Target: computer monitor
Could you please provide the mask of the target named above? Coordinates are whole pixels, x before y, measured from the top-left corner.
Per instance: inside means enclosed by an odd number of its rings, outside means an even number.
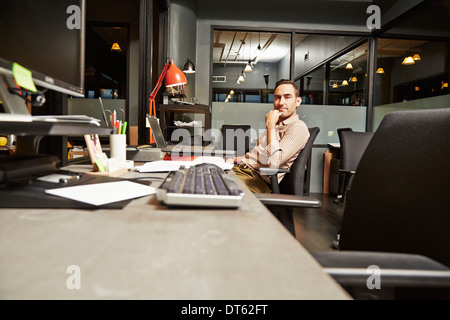
[[[32,79],[37,88],[43,90],[48,89],[78,97],[84,97],[84,76],[85,0],[22,0],[18,1],[0,0],[0,82],[9,86],[13,78],[12,69],[14,61],[32,72]],[[15,98],[9,99],[2,90],[0,99],[3,103],[4,112],[12,114],[22,114],[29,111],[23,105],[11,101],[19,101]]]

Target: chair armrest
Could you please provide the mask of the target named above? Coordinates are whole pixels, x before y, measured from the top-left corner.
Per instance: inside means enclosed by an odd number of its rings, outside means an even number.
[[[351,174],[349,175],[355,174],[356,171],[352,170],[339,169],[339,172],[342,173],[347,174]]]
[[[276,194],[280,194],[280,190],[278,182],[278,178],[277,174],[280,173],[289,173],[289,170],[285,169],[273,168],[259,168],[258,171],[261,175],[265,175],[270,177],[271,182],[271,186],[272,192]]]
[[[274,175],[280,173],[289,173],[289,170],[285,169],[273,168],[259,168],[258,170],[261,175],[265,175],[269,176]]]
[[[410,287],[441,287],[450,288],[450,271],[440,270],[423,270],[401,269],[380,269],[381,285],[385,287],[397,287],[401,286]],[[367,268],[325,268],[322,270],[331,276],[342,286],[366,286],[368,278],[371,274]]]
[[[375,266],[379,268],[378,274],[381,278],[381,286],[388,287],[425,287],[429,286],[436,287],[445,287],[450,288],[450,269],[446,266],[428,257],[418,254],[383,252],[359,251],[328,251],[326,252],[317,252],[313,253],[313,257],[322,265],[324,271],[334,278],[337,282],[344,286],[365,287],[368,279],[374,272],[368,271],[369,266]]]
[[[264,205],[269,206],[295,207],[300,208],[317,208],[321,207],[321,202],[318,200],[311,197],[305,196],[300,196],[285,194],[261,193],[254,194]]]

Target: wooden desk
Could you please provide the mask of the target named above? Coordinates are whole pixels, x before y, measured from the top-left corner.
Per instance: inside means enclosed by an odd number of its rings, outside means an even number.
[[[334,280],[324,273],[319,265],[243,184],[237,181],[246,193],[242,207],[238,210],[170,209],[160,205],[154,195],[134,200],[122,210],[95,210],[91,211],[50,209],[0,209],[0,298],[6,299],[229,299],[350,299]],[[72,274],[65,271],[72,265],[79,266],[81,289],[68,289],[66,282]]]

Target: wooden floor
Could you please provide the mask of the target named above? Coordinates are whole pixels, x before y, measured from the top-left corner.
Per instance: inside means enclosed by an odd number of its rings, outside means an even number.
[[[303,209],[295,209],[294,214],[294,220],[296,233],[296,237],[299,241],[307,250],[311,252],[332,250],[331,245],[339,231],[340,226],[343,214],[344,205],[341,201],[337,204],[333,202],[335,196],[333,195],[313,193],[309,195],[322,201],[322,208],[314,209],[307,208]]]

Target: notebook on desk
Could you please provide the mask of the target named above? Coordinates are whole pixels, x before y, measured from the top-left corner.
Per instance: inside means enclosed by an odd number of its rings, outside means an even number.
[[[192,155],[213,155],[218,156],[235,157],[236,152],[232,150],[225,150],[217,149],[213,146],[210,145],[206,146],[195,146],[179,144],[174,145],[170,144],[166,141],[164,137],[158,120],[155,116],[147,115],[147,119],[148,121],[157,146],[163,152],[177,153],[181,155],[191,154]]]

